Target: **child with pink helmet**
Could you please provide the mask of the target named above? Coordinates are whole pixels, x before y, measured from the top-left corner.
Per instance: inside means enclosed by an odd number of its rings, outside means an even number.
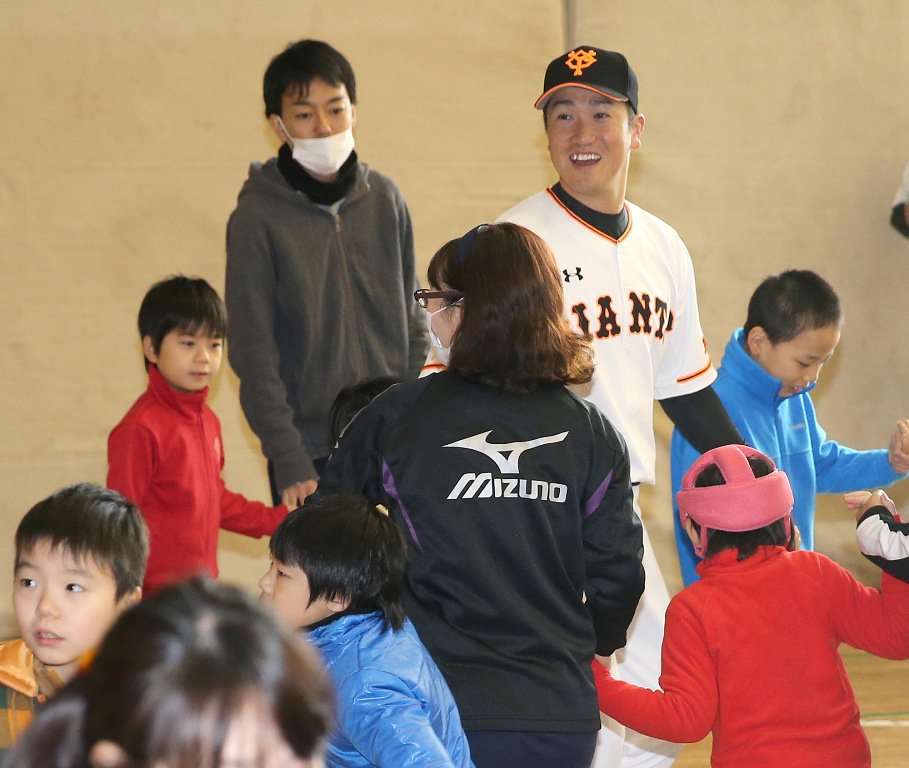
[[[644,689],[612,678],[606,665],[594,662],[600,710],[627,726],[652,737],[678,742],[696,742],[713,732],[712,767],[781,766],[857,768],[871,766],[870,745],[859,723],[860,713],[837,648],[841,642],[886,658],[909,658],[909,584],[883,572],[880,591],[860,584],[849,572],[818,552],[791,551],[795,531],[790,521],[793,499],[788,479],[765,454],[744,445],[728,445],[706,452],[687,471],[677,498],[681,520],[699,555],[705,558],[698,568],[701,579],[673,597],[667,612],[659,691]],[[889,501],[883,493],[873,494],[856,514],[861,521],[868,509]]]

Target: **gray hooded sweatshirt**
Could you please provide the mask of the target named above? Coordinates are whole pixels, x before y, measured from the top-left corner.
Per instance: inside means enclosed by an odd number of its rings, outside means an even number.
[[[263,453],[274,465],[276,486],[281,489],[317,476],[311,460],[329,452],[329,408],[340,389],[364,379],[380,376],[416,377],[426,357],[427,341],[425,314],[411,296],[418,285],[415,273],[413,236],[410,216],[402,196],[391,180],[358,162],[356,180],[334,213],[289,186],[273,159],[265,163],[253,163],[227,227],[226,300],[229,318],[228,358],[240,381],[240,402],[250,426],[261,441]]]

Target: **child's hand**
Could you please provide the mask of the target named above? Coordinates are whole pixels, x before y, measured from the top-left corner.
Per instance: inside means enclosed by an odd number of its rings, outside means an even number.
[[[285,489],[281,493],[281,497],[282,503],[286,505],[289,510],[293,510],[302,505],[307,497],[316,491],[317,485],[317,480],[309,480],[297,483]]]
[[[895,504],[883,490],[878,490],[873,492],[864,491],[860,491],[844,494],[844,500],[847,506],[851,510],[855,510],[856,520],[860,520],[866,512],[874,506],[883,505],[892,515],[897,516]]]
[[[897,429],[891,438],[888,450],[888,460],[894,471],[901,473],[905,473],[909,472],[909,420],[905,419],[900,419],[897,423]]]
[[[607,669],[611,669],[612,656],[607,656],[595,655],[594,659],[601,665]]]
[[[848,510],[855,511],[861,509],[870,498],[873,495],[868,491],[856,491],[843,494],[843,498]]]

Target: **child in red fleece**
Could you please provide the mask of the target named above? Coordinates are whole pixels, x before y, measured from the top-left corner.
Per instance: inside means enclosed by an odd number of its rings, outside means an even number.
[[[880,591],[860,585],[847,571],[818,552],[790,551],[792,495],[788,480],[769,458],[747,446],[725,446],[705,453],[687,472],[677,497],[681,519],[699,555],[707,557],[697,568],[702,579],[676,595],[668,606],[662,654],[661,690],[653,691],[615,680],[601,663],[594,663],[600,709],[623,724],[650,736],[677,742],[695,742],[713,731],[712,767],[777,767],[862,768],[872,765],[869,744],[859,722],[859,710],[838,651],[840,642],[889,658],[909,658],[909,585],[884,572]],[[868,507],[883,503],[879,493],[867,502]]]
[[[109,435],[107,484],[139,506],[150,532],[150,552],[143,590],[148,596],[167,584],[201,572],[216,577],[218,528],[256,537],[270,535],[288,512],[286,506],[269,507],[227,490],[220,474],[225,460],[219,420],[206,403],[209,384],[220,368],[227,320],[224,304],[212,287],[202,279],[175,275],[154,285],[145,296],[139,311],[138,324],[149,377],[148,388]]]

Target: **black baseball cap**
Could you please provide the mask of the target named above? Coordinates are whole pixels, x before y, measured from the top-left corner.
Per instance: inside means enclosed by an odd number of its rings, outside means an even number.
[[[546,69],[543,92],[534,105],[536,109],[544,109],[553,93],[564,87],[576,86],[597,92],[613,100],[627,102],[634,112],[637,113],[638,91],[637,77],[624,56],[620,53],[585,45],[577,47],[554,59]]]

